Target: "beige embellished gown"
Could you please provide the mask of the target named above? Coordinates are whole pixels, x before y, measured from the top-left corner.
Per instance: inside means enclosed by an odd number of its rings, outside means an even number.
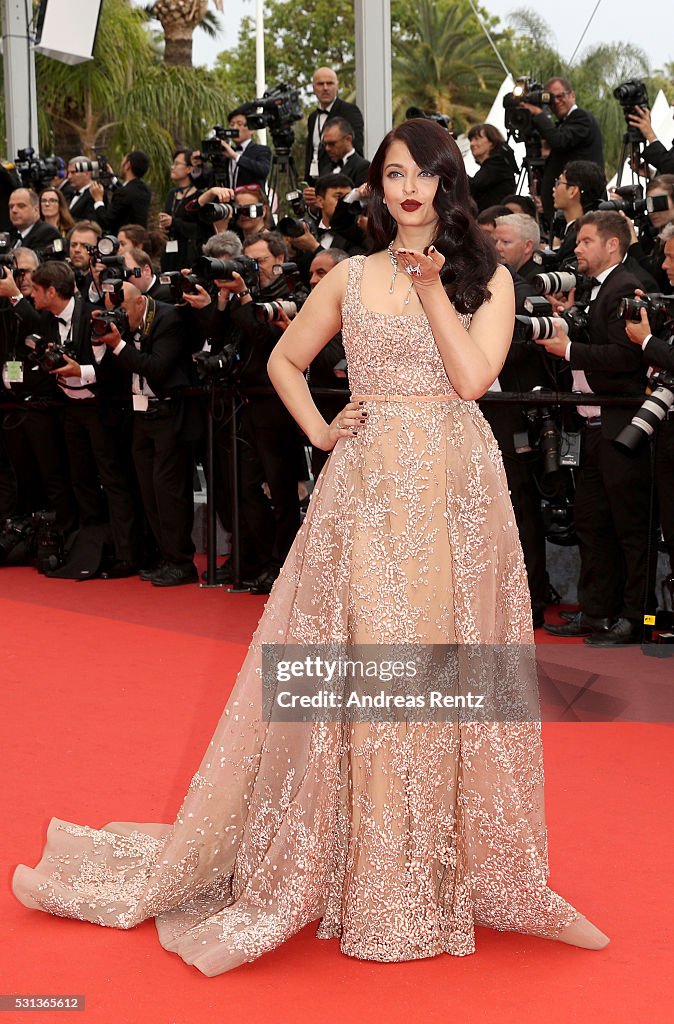
[[[35,869],[19,865],[13,879],[14,893],[27,907],[126,930],[154,916],[161,944],[212,977],[273,949],[314,920],[319,938],[339,937],[342,953],[367,960],[392,961],[474,952],[474,924],[554,938],[578,913],[548,886],[540,728],[536,721],[411,723],[265,722],[261,713],[261,644],[268,643],[420,642],[433,644],[530,645],[533,638],[526,575],[499,450],[475,402],[460,400],[449,383],[426,316],[391,316],[365,309],[359,292],[365,257],[353,257],[343,307],[343,334],[353,395],[365,398],[369,419],[357,436],[339,441],[317,483],[306,518],[273,589],[230,698],[174,824],[112,823],[99,830],[52,818],[43,857]]]

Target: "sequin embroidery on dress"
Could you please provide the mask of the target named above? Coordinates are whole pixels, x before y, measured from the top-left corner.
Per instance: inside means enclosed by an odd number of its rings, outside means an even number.
[[[540,726],[532,720],[485,723],[295,723],[263,721],[261,699],[261,647],[263,643],[394,643],[531,645],[533,638],[526,574],[498,447],[476,404],[455,396],[425,316],[391,316],[366,309],[360,295],[365,256],[351,258],[343,311],[343,335],[353,394],[367,396],[368,422],[357,436],[339,441],[314,488],[307,516],[270,596],[225,710],[173,824],[112,823],[98,830],[52,818],[43,857],[35,869],[17,867],[13,891],[27,907],[122,929],[154,916],[161,943],[210,977],[261,956],[315,920],[320,938],[339,937],[342,952],[363,959],[394,961],[474,952],[474,924],[554,938],[578,913],[548,886]]]

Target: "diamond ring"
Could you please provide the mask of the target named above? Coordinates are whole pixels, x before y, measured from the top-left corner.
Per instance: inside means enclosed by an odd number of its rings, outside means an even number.
[[[405,272],[410,275],[421,276],[421,267],[419,263],[415,264],[417,265],[411,266],[405,266]]]

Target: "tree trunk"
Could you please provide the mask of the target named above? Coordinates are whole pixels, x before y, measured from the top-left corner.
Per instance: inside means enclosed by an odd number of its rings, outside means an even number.
[[[177,34],[173,32],[169,33],[165,31],[165,46],[164,61],[167,65],[188,67],[192,67],[192,33],[184,33]]]

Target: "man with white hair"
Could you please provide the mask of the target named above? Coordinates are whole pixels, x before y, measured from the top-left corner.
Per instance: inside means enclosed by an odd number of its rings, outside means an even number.
[[[496,217],[496,225],[493,237],[500,260],[511,267],[522,277],[529,280],[541,271],[540,263],[533,258],[540,245],[540,232],[537,222],[525,214],[509,214],[511,215]]]

